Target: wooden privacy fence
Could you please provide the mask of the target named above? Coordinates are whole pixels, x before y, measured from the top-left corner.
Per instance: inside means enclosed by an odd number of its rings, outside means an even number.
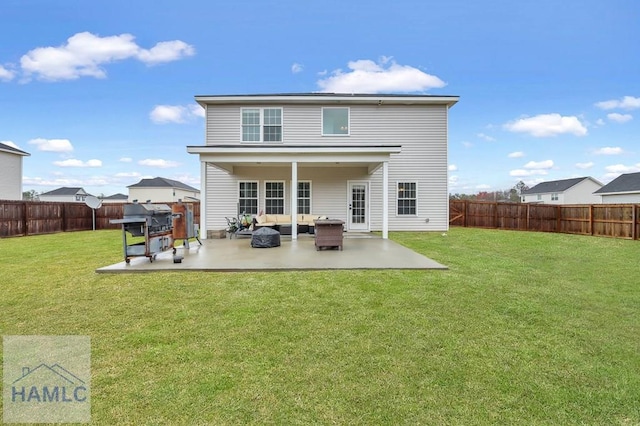
[[[611,237],[638,240],[640,233],[640,224],[639,215],[640,205],[632,204],[560,205],[507,203],[486,202],[465,200],[450,200],[449,224],[455,226],[489,228],[565,233]]]
[[[22,236],[72,231],[89,230],[93,229],[93,216],[92,209],[83,203],[60,202],[20,201],[0,201],[0,237]],[[96,229],[119,229],[122,225],[109,223],[111,219],[121,219],[123,215],[123,207],[125,203],[103,203],[101,207],[95,210],[95,221]],[[193,206],[194,222],[199,224],[200,212],[200,203],[184,203]],[[162,203],[170,206],[174,203]]]

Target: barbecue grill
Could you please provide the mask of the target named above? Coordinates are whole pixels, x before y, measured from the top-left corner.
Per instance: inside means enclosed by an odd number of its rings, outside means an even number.
[[[166,204],[137,203],[123,205],[123,219],[110,220],[110,223],[122,224],[123,238],[123,246],[124,256],[126,263],[130,263],[130,258],[138,256],[146,256],[151,262],[156,259],[156,254],[172,248],[175,255],[176,250],[173,244],[173,220],[172,209]],[[129,244],[127,240],[127,233],[134,237],[144,237],[144,241]]]

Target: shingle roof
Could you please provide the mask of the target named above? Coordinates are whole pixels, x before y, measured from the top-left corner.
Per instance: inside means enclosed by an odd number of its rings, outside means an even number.
[[[8,145],[1,143],[0,144],[0,151],[4,151],[7,152],[24,156],[30,156],[30,154],[26,152]]]
[[[152,188],[175,188],[199,192],[199,190],[181,182],[169,179],[167,178],[158,177],[150,179],[143,179],[139,182],[135,184],[127,186],[130,188],[141,187]]]
[[[586,179],[590,179],[596,181],[590,177],[579,177],[581,178],[576,178],[560,180],[553,181],[543,182],[527,190],[522,191],[523,195],[537,194],[548,193],[557,193],[565,191]]]
[[[54,195],[52,196],[67,195],[74,195],[78,193],[79,191],[83,191],[84,192],[83,188],[79,187],[62,187],[51,191],[40,194],[40,196],[44,195],[45,196]]]
[[[101,197],[102,200],[127,200],[128,198],[128,196],[124,194],[120,193],[116,193],[118,194],[115,194],[108,196]]]
[[[636,173],[623,174],[618,177],[609,183],[593,193],[601,194],[611,193],[630,192],[640,192],[640,172]]]

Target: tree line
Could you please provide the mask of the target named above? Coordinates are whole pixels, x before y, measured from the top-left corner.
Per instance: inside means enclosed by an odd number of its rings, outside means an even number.
[[[510,202],[517,203],[521,201],[521,193],[529,188],[522,180],[509,189],[492,191],[481,191],[476,194],[463,194],[457,193],[449,195],[450,200],[464,200],[481,201],[504,202]]]

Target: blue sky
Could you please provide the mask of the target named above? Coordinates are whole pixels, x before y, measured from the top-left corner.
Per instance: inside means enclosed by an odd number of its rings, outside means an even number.
[[[530,186],[542,181],[589,175],[605,183],[622,173],[640,171],[640,2],[635,0],[439,1],[422,0],[366,1],[328,0],[168,1],[1,0],[0,11],[0,141],[31,153],[24,161],[24,190],[47,191],[62,186],[81,186],[94,195],[128,192],[126,187],[145,177],[163,176],[199,187],[198,157],[186,154],[186,145],[204,145],[204,119],[194,100],[195,95],[313,92],[407,93],[461,96],[449,115],[449,192],[471,193],[512,188],[521,179]]]

